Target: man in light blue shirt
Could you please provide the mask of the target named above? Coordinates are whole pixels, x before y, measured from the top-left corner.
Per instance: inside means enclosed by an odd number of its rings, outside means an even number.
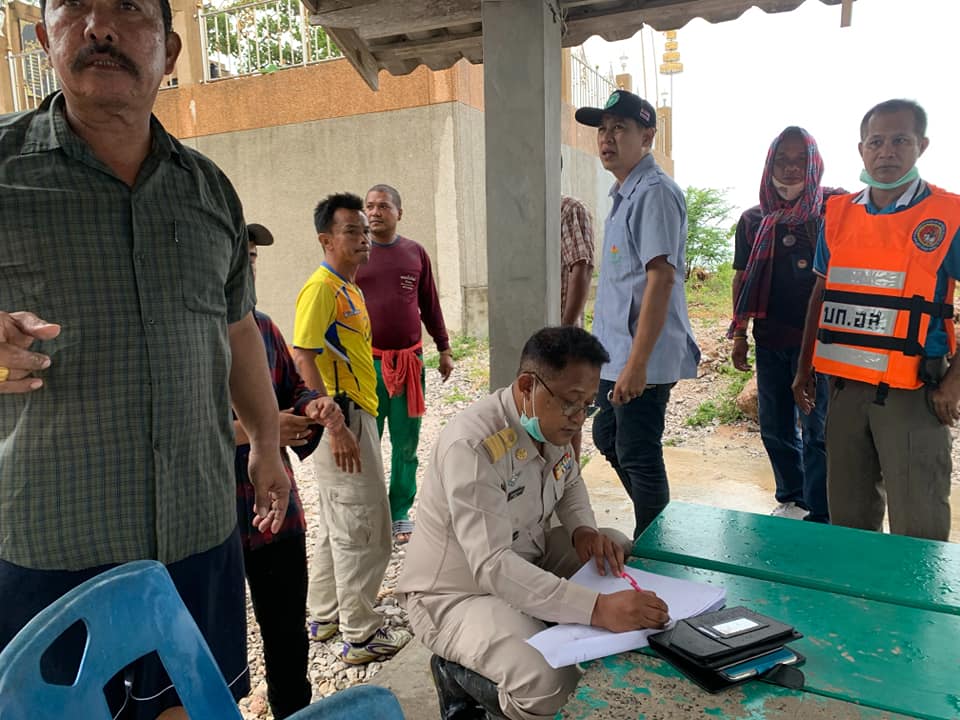
[[[601,410],[593,425],[594,443],[616,470],[634,505],[636,538],[669,502],[669,491],[662,449],[666,405],[672,388],[679,379],[696,377],[700,354],[690,326],[684,290],[685,245],[687,234],[687,215],[683,191],[657,164],[651,152],[656,130],[656,111],[648,102],[625,90],[616,90],[603,108],[580,108],[575,115],[579,123],[598,128],[598,150],[602,164],[617,180],[610,192],[614,204],[606,221],[594,317],[593,331],[612,358],[602,369],[599,395]]]

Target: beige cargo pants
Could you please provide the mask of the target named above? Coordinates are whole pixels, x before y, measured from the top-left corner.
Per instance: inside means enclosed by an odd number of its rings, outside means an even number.
[[[410,622],[416,636],[434,653],[464,666],[491,680],[498,687],[501,710],[511,720],[551,720],[565,704],[579,682],[581,671],[575,666],[553,669],[538,651],[524,641],[547,627],[544,622],[521,612],[494,596],[409,593],[405,602]],[[559,576],[569,578],[581,565],[566,531],[562,528],[555,528],[547,534],[545,555],[537,565]],[[617,530],[601,529],[629,551],[632,542]]]
[[[314,454],[316,480],[319,488],[320,512],[316,520],[317,538],[310,564],[308,603],[310,621],[330,621],[338,618],[344,640],[356,643],[366,641],[382,624],[382,617],[373,609],[391,553],[390,511],[385,483],[376,418],[350,404],[349,427],[358,438],[362,469],[360,473],[345,473],[338,470],[325,433]]]

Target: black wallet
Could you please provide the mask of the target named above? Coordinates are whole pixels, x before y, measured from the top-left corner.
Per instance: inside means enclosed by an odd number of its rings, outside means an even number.
[[[734,607],[679,621],[673,628],[649,637],[650,646],[673,665],[708,692],[717,692],[756,676],[795,689],[803,687],[803,674],[793,666],[776,665],[759,675],[733,679],[723,676],[724,669],[771,653],[784,647],[785,643],[803,637],[793,627],[742,607]],[[805,658],[792,650],[796,664],[802,663]]]

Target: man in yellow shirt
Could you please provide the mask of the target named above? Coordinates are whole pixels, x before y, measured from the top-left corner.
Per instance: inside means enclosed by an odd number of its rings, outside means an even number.
[[[304,285],[298,296],[294,332],[294,353],[299,373],[310,388],[335,397],[347,421],[339,431],[326,432],[314,455],[321,510],[309,581],[308,602],[310,638],[323,641],[342,631],[344,642],[340,657],[345,663],[360,664],[392,656],[411,639],[406,631],[388,629],[374,607],[391,551],[390,510],[386,490],[376,421],[378,402],[372,352],[371,328],[362,293],[354,281],[358,268],[370,260],[370,232],[361,197],[347,193],[328,196],[315,208],[314,221],[325,260]]]

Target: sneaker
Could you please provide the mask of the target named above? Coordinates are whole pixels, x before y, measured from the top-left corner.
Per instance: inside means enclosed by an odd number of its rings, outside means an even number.
[[[388,629],[382,626],[371,638],[364,643],[358,643],[344,642],[340,656],[342,661],[349,664],[359,665],[393,656],[404,646],[408,643],[412,636],[408,631],[400,629]]]
[[[808,511],[802,508],[794,502],[788,502],[786,503],[779,503],[777,507],[770,513],[771,516],[792,519],[802,519],[807,515]]]
[[[337,619],[330,621],[310,621],[308,625],[309,640],[321,642],[329,639],[339,632],[339,623]]]

